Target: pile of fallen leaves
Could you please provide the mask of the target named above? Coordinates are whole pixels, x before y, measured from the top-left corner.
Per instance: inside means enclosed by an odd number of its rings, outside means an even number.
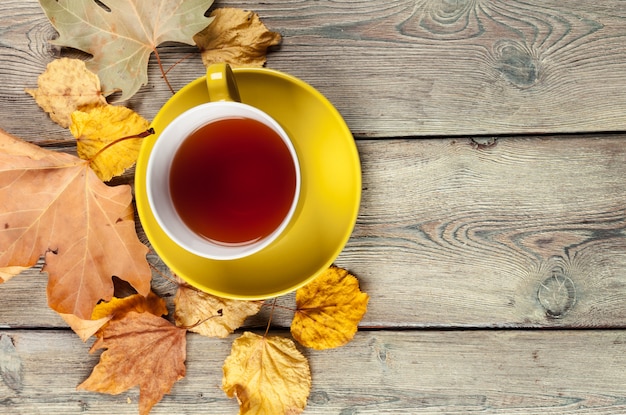
[[[154,52],[160,65],[157,46],[169,40],[198,46],[205,65],[224,60],[234,65],[263,66],[267,48],[280,42],[280,34],[268,31],[255,13],[237,9],[217,9],[205,17],[212,1],[127,0],[83,2],[67,0],[40,0],[42,8],[60,35],[54,43],[91,53],[92,59],[84,60],[63,58],[52,61],[38,80],[38,88],[26,90],[56,123],[68,129],[75,138],[79,157],[38,147],[0,131],[0,284],[32,266],[43,256],[48,277],[47,291],[49,307],[58,312],[84,342],[95,335],[92,351],[105,349],[92,373],[78,388],[115,395],[138,385],[140,389],[139,413],[146,414],[185,374],[186,336],[189,331],[212,337],[228,337],[247,319],[261,310],[265,302],[228,300],[199,291],[177,280],[174,315],[168,320],[165,301],[151,291],[152,270],[146,256],[149,250],[136,234],[131,189],[128,185],[111,186],[106,183],[136,163],[142,138],[151,134],[148,121],[126,107],[108,104],[106,96],[121,91],[121,101],[128,99],[146,83],[148,57]],[[297,414],[303,411],[312,385],[308,362],[290,338],[263,335],[246,332],[233,342],[231,353],[223,365],[223,389],[229,397],[238,397],[241,413]],[[352,339],[367,308],[368,296],[360,291],[357,279],[342,268],[332,267],[308,285],[296,291],[291,336],[304,347],[324,349],[342,346]],[[123,298],[114,298],[113,276],[129,283],[137,293]]]

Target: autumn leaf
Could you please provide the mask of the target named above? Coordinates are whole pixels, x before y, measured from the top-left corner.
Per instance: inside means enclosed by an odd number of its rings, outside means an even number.
[[[191,331],[210,337],[226,337],[242,325],[247,317],[257,314],[263,305],[263,301],[249,301],[225,299],[201,291],[182,283],[178,289],[175,299],[175,311],[174,316],[176,323],[179,327],[186,327]]]
[[[25,270],[29,268],[27,267],[13,266],[8,266],[10,267],[6,267],[0,268],[0,283],[6,282],[7,281],[20,273]]]
[[[205,66],[220,62],[226,62],[234,66],[243,66],[262,67],[266,61],[266,52],[269,47],[280,44],[282,36],[278,33],[269,31],[261,21],[257,13],[234,8],[217,8],[210,15],[216,19],[206,29],[194,36],[194,40],[201,50],[202,59]]]
[[[296,291],[296,311],[291,326],[291,332],[294,338],[302,345],[316,349],[327,349],[341,346],[349,342],[354,336],[358,328],[358,324],[367,310],[368,295],[360,291],[357,279],[342,268],[332,266],[310,283]]]
[[[135,112],[123,106],[106,105],[72,113],[70,131],[77,140],[77,150],[79,157],[90,162],[90,166],[102,181],[108,181],[115,176],[119,176],[137,161],[142,142],[141,135],[149,129],[149,122]]]
[[[84,341],[88,340],[92,336],[98,334],[105,325],[111,321],[123,318],[125,315],[132,311],[140,312],[149,312],[159,317],[168,313],[165,301],[154,293],[150,292],[147,297],[139,294],[132,295],[124,298],[112,298],[111,301],[99,303],[94,309],[92,313],[91,319],[81,319],[71,314],[60,314],[64,321],[69,324],[73,331]]]
[[[148,414],[153,406],[160,401],[165,394],[169,393],[174,383],[185,376],[186,342],[186,330],[178,328],[166,320],[149,313],[139,313],[132,310],[121,319],[112,321],[104,328],[103,336],[97,339],[91,349],[92,353],[98,349],[107,349],[101,354],[99,363],[95,366],[91,374],[78,388],[85,390],[116,395],[138,385],[140,389],[139,412],[143,415]]]
[[[85,161],[69,154],[42,149],[0,131],[0,269],[11,267],[31,267],[45,254],[45,265],[43,270],[48,272],[48,300],[50,307],[60,313],[73,314],[82,319],[89,319],[95,305],[102,299],[108,301],[113,295],[113,275],[128,282],[141,294],[147,295],[150,290],[151,273],[146,257],[148,248],[138,240],[132,215],[132,196],[130,186],[107,186],[94,174]]]
[[[302,412],[306,405],[311,386],[311,378],[309,365],[307,360],[297,349],[293,341],[289,339],[280,337],[263,337],[250,332],[247,332],[233,342],[231,353],[225,361],[223,368],[223,375],[222,387],[229,398],[237,397],[240,405],[240,415],[264,414],[280,415],[285,414],[294,415]]]
[[[102,93],[99,79],[95,74],[87,69],[84,61],[77,59],[61,58],[52,61],[48,64],[46,69],[38,78],[38,88],[34,89],[28,88],[25,91],[35,98],[36,102],[44,111],[48,113],[53,121],[65,128],[69,127],[71,121],[70,114],[80,108],[89,108],[106,104],[106,100]]]
[[[120,100],[127,100],[148,82],[147,65],[151,53],[156,51],[157,46],[166,41],[178,42],[193,45],[193,35],[207,27],[212,19],[203,16],[212,4],[212,0],[104,0],[98,1],[52,0],[39,0],[42,8],[59,34],[54,44],[75,48],[91,54],[93,57],[87,61],[87,67],[98,74],[104,90],[109,93],[119,90],[123,91]]]

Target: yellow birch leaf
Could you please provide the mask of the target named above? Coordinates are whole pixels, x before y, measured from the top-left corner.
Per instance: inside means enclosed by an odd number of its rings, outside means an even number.
[[[101,86],[97,75],[87,69],[84,61],[79,59],[61,58],[48,63],[46,70],[38,78],[38,88],[34,89],[28,88],[24,90],[31,95],[42,109],[49,114],[50,118],[64,128],[68,128],[71,122],[71,114],[81,108],[88,108],[108,104],[101,91]]]
[[[240,405],[239,415],[268,414],[276,415],[285,414],[294,415],[299,414],[305,409],[311,386],[311,376],[308,361],[297,349],[293,341],[287,338],[277,337],[263,337],[250,332],[247,332],[233,342],[231,353],[225,361],[223,368],[223,375],[222,387],[229,398],[237,397]]]
[[[282,36],[278,33],[269,31],[256,13],[234,8],[217,8],[210,14],[214,19],[212,24],[202,31],[194,36],[194,40],[201,51],[201,55],[205,66],[220,62],[226,62],[233,66],[243,66],[262,67],[266,61],[266,54],[268,47],[280,44]]]
[[[320,350],[342,346],[351,341],[358,329],[358,325],[366,311],[369,297],[366,293],[362,293],[359,288],[358,280],[344,269],[332,266],[310,283],[296,291],[296,311],[291,326],[291,333],[296,340],[304,346]]]
[[[224,338],[242,325],[247,317],[257,314],[263,305],[263,301],[249,301],[225,299],[195,289],[182,283],[178,289],[175,299],[175,311],[174,316],[177,327],[189,327],[189,330],[205,336]]]
[[[69,130],[77,140],[77,149],[79,157],[90,162],[90,166],[102,181],[109,181],[112,177],[120,175],[134,164],[137,160],[142,141],[141,137],[127,139],[115,142],[123,138],[137,136],[146,132],[149,127],[149,122],[133,111],[125,107],[119,106],[108,105],[92,108],[86,111],[76,111],[71,114],[72,122]]]

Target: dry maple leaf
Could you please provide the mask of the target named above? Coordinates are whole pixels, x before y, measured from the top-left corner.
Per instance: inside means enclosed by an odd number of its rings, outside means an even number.
[[[225,299],[200,291],[185,284],[180,284],[175,299],[175,311],[174,316],[176,323],[179,327],[186,327],[191,331],[210,337],[226,337],[242,325],[247,317],[257,314],[263,305],[263,301],[249,301]]]
[[[212,11],[211,16],[215,18],[212,24],[193,38],[201,51],[204,66],[219,62],[226,62],[234,66],[254,66],[261,67],[266,63],[266,54],[268,47],[280,44],[282,36],[278,33],[269,31],[261,21],[257,13],[234,8],[220,8]]]
[[[34,89],[27,88],[25,91],[35,98],[36,102],[44,111],[48,113],[53,121],[65,128],[69,127],[71,121],[70,117],[71,113],[80,108],[92,107],[107,104],[101,90],[100,82],[97,76],[86,68],[84,61],[78,59],[62,58],[54,60],[48,64],[46,69],[38,78],[38,88]]]
[[[60,313],[73,314],[80,318],[89,319],[94,307],[100,299],[111,300],[114,288],[112,278],[116,276],[130,283],[140,294],[147,295],[150,290],[151,273],[146,257],[148,248],[139,241],[132,218],[132,196],[130,186],[107,186],[95,175],[86,162],[72,155],[42,149],[0,131],[0,269],[11,267],[31,267],[45,254],[45,265],[43,270],[48,272],[48,300],[50,307]]]
[[[212,19],[203,16],[212,4],[212,0],[103,0],[97,1],[53,0],[39,0],[42,8],[59,34],[59,38],[53,42],[58,45],[71,47],[90,53],[93,57],[87,61],[87,67],[98,74],[104,90],[110,92],[122,90],[121,100],[127,100],[148,82],[147,65],[151,53],[156,51],[156,47],[166,41],[178,42],[193,45],[193,35],[207,27]]]
[[[222,388],[230,398],[236,396],[240,404],[240,415],[265,414],[279,415],[284,414],[294,415],[302,412],[306,405],[311,386],[311,378],[309,365],[307,360],[297,349],[293,341],[289,339],[280,337],[265,337],[247,332],[233,342],[231,353],[225,361],[223,368],[223,377]]]
[[[291,332],[295,339],[302,345],[316,349],[326,349],[342,346],[353,338],[358,328],[358,324],[367,310],[368,295],[360,291],[358,281],[355,277],[342,268],[333,266],[310,283],[296,291],[296,311],[291,326]]]
[[[138,385],[140,389],[139,412],[143,415],[148,414],[153,406],[162,399],[163,395],[169,393],[174,383],[185,376],[186,342],[186,330],[178,328],[166,320],[149,313],[140,313],[133,311],[128,313],[121,319],[112,321],[104,328],[102,337],[98,338],[91,348],[91,353],[100,348],[107,349],[101,354],[99,363],[95,366],[89,378],[79,385],[78,389],[110,394],[118,394]]]
[[[142,142],[142,133],[146,132],[149,127],[149,122],[133,111],[128,108],[121,106],[106,105],[89,109],[84,111],[79,110],[72,113],[70,131],[77,140],[77,150],[79,157],[90,162],[90,166],[102,181],[108,181],[115,176],[119,176],[137,161]]]
[[[27,267],[13,266],[8,266],[10,267],[6,267],[0,268],[0,283],[1,283],[5,282],[29,268]]]
[[[168,313],[165,301],[154,293],[150,292],[147,297],[139,294],[132,295],[124,298],[112,298],[111,301],[100,303],[95,307],[90,320],[81,319],[71,314],[59,314],[70,326],[75,333],[84,341],[94,335],[102,333],[101,329],[108,323],[113,320],[121,319],[128,313],[132,311],[140,312],[149,312],[159,317]]]

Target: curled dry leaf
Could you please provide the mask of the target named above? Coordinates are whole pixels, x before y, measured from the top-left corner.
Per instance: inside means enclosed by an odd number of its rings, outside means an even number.
[[[237,397],[240,405],[240,415],[264,414],[278,415],[283,414],[295,415],[302,412],[306,405],[311,386],[311,376],[308,361],[297,349],[293,341],[289,339],[280,337],[263,337],[250,332],[247,332],[233,342],[231,353],[224,363],[222,387],[228,397]]]
[[[154,293],[150,292],[147,297],[139,294],[132,295],[124,298],[112,298],[111,301],[99,303],[94,309],[91,319],[85,320],[70,314],[59,314],[70,326],[75,333],[84,341],[88,340],[91,336],[102,333],[102,329],[109,321],[121,319],[129,312],[134,311],[141,313],[148,312],[160,317],[168,313],[167,307],[165,301]]]
[[[140,313],[131,311],[118,320],[111,321],[104,329],[103,336],[97,339],[91,350],[106,349],[100,356],[100,360],[88,378],[77,388],[91,391],[110,394],[118,394],[138,385],[140,389],[139,412],[143,415],[148,414],[153,406],[162,399],[163,395],[170,391],[174,383],[185,376],[186,342],[186,330],[178,328],[166,320],[149,313]]]
[[[332,266],[310,283],[296,291],[296,311],[291,326],[291,332],[294,338],[302,345],[316,349],[327,349],[341,346],[351,341],[358,329],[358,325],[366,311],[369,297],[366,293],[362,293],[359,288],[358,280],[344,269]]]
[[[34,89],[27,88],[25,91],[31,95],[42,109],[49,114],[51,119],[64,128],[68,128],[71,122],[71,114],[78,109],[106,105],[106,100],[102,93],[99,79],[95,74],[87,69],[84,61],[78,59],[60,58],[49,63],[46,69],[38,78],[38,88]]]
[[[87,61],[87,67],[97,73],[106,93],[122,90],[121,100],[127,100],[137,92],[148,80],[147,68],[149,57],[161,43],[169,41],[193,45],[192,36],[208,26],[212,19],[203,16],[211,5],[213,0],[187,0],[183,1],[159,0],[112,0],[86,1],[64,0],[39,0],[42,8],[59,34],[54,44],[71,47],[90,53],[93,57]]]
[[[201,50],[202,59],[205,66],[220,62],[226,62],[234,66],[246,66],[261,67],[265,64],[267,49],[271,46],[281,44],[281,34],[269,31],[256,13],[234,8],[217,8],[210,15],[216,19],[206,29],[194,36],[194,40]]]
[[[116,176],[120,175],[134,164],[138,157],[142,141],[141,135],[149,128],[149,122],[133,111],[125,107],[120,106],[106,105],[72,113],[70,131],[77,140],[77,149],[79,157],[90,162],[90,166],[103,181],[107,181]],[[134,137],[129,139],[123,139],[127,137]]]
[[[84,161],[72,155],[42,149],[0,131],[0,198],[3,208],[0,212],[0,269],[11,267],[31,267],[45,254],[44,270],[48,272],[48,304],[58,313],[73,314],[82,319],[89,319],[94,307],[101,299],[111,300],[114,288],[112,277],[116,276],[130,283],[140,294],[147,295],[150,290],[151,273],[146,257],[148,248],[139,241],[132,218],[132,197],[130,185],[108,187],[93,172]]]
[[[182,283],[178,289],[175,299],[175,311],[174,316],[176,323],[179,327],[186,327],[191,331],[210,337],[217,337],[224,338],[242,325],[247,317],[257,314],[263,305],[263,301],[248,301],[225,299],[201,291]]]

